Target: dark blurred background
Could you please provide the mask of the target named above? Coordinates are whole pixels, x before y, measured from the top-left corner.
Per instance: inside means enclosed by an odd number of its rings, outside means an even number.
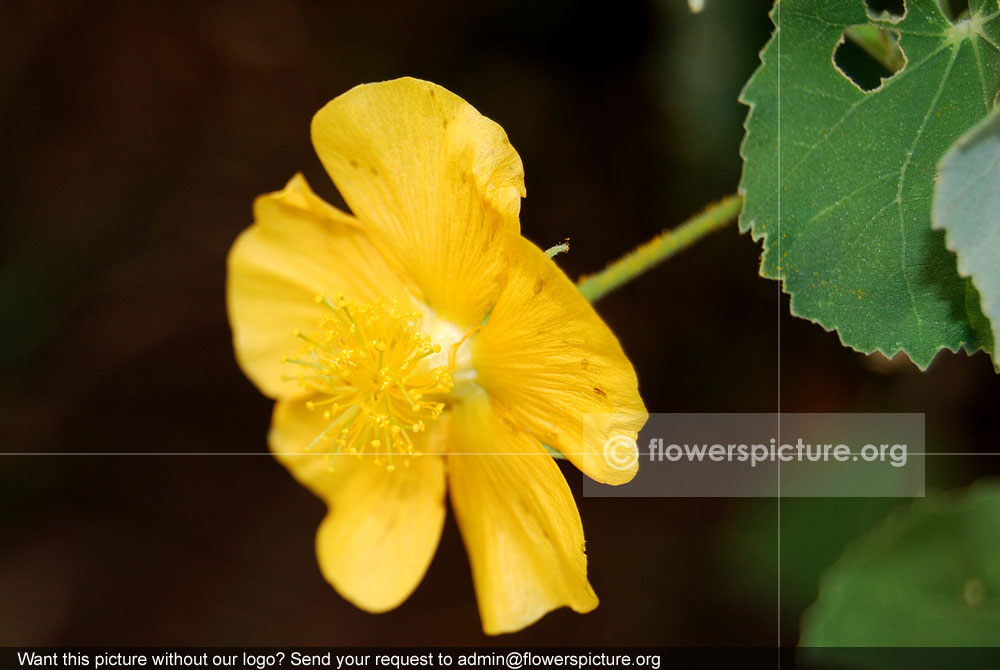
[[[770,32],[769,0],[709,0],[705,13],[692,16],[682,0],[588,4],[552,1],[310,3],[302,1],[123,3],[5,2],[0,10],[0,373],[0,438],[4,452],[265,452],[271,403],[256,392],[234,364],[224,303],[225,257],[233,238],[251,222],[250,202],[302,170],[322,196],[340,202],[309,145],[310,116],[327,101],[358,83],[410,75],[432,80],[461,95],[505,128],[525,163],[528,194],[522,208],[523,232],[543,248],[571,237],[573,250],[557,260],[572,278],[584,274],[737,188],[744,109],[735,100]],[[325,585],[313,557],[313,536],[325,508],[269,457],[126,457],[4,456],[0,462],[0,644],[590,644],[765,645],[796,642],[801,611],[815,598],[817,577],[849,540],[880,520],[896,500],[782,500],[780,622],[777,501],[742,499],[578,499],[588,539],[590,576],[603,603],[589,616],[559,610],[522,633],[491,640],[481,633],[466,556],[452,519],[424,582],[402,608],[380,617],[357,611]],[[796,411],[925,411],[929,452],[991,452],[1000,438],[995,415],[1000,384],[985,357],[943,353],[927,371],[844,350],[835,334],[789,316],[776,284],[757,277],[759,247],[732,226],[598,303],[639,372],[642,393],[651,411],[774,411]],[[998,470],[988,457],[939,457],[926,464],[930,487],[956,488]],[[580,474],[564,468],[579,497]]]

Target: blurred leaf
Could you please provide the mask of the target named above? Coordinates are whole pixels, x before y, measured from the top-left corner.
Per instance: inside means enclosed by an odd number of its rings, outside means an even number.
[[[990,321],[989,333],[995,344],[1000,326],[1000,257],[1000,110],[994,110],[987,119],[959,139],[949,150],[939,165],[933,212],[934,226],[947,231],[947,246],[958,255],[958,270],[962,276],[971,277],[982,299],[982,310]]]
[[[978,484],[962,495],[929,497],[892,513],[883,523],[849,546],[839,561],[824,574],[818,599],[803,617],[801,645],[838,647],[941,646],[997,645],[1000,630],[1000,483]]]
[[[729,517],[716,539],[715,559],[718,577],[724,584],[725,593],[752,607],[773,606],[780,571],[780,595],[783,619],[797,623],[802,613],[816,599],[820,575],[841,556],[845,546],[880,522],[891,509],[901,504],[902,499],[891,498],[781,498],[779,543],[779,513],[774,499],[744,500]]]
[[[1000,28],[996,3],[970,0],[971,18],[952,24],[936,0],[908,0],[906,16],[894,24],[887,15],[869,17],[864,0],[780,0],[771,13],[777,29],[761,55],[762,63],[743,91],[741,100],[750,106],[741,152],[745,162],[740,188],[746,199],[740,226],[765,242],[760,274],[782,280],[793,313],[838,331],[844,344],[866,353],[878,350],[890,357],[902,350],[924,368],[941,348],[989,349],[993,342],[976,325],[984,319],[939,231],[930,229],[935,166],[951,144],[988,114],[1000,83]],[[897,35],[907,65],[874,91],[863,91],[833,64],[832,55],[849,27],[873,23]]]

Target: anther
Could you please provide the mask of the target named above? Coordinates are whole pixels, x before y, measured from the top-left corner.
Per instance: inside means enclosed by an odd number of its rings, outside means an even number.
[[[310,412],[323,406],[322,418],[329,423],[309,448],[321,442],[329,442],[331,458],[343,453],[370,456],[390,471],[396,468],[395,455],[404,454],[403,466],[408,466],[408,455],[416,453],[411,434],[426,430],[426,422],[438,419],[444,407],[443,398],[453,387],[449,369],[444,366],[429,369],[421,368],[420,360],[443,349],[418,330],[421,316],[403,312],[397,302],[377,301],[373,304],[348,303],[339,292],[335,302],[323,295],[316,296],[316,302],[323,304],[333,312],[320,320],[317,335],[309,335],[296,328],[291,335],[303,342],[299,358],[281,357],[283,362],[314,370],[313,374],[293,377],[314,396],[304,403]]]

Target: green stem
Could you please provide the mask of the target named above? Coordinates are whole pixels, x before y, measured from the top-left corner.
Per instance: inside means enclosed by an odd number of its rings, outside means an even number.
[[[702,212],[676,227],[665,231],[609,265],[603,270],[595,274],[582,277],[578,283],[578,288],[588,301],[595,302],[607,294],[690,246],[703,237],[725,226],[737,216],[742,206],[742,198],[738,195],[731,195],[706,207]]]

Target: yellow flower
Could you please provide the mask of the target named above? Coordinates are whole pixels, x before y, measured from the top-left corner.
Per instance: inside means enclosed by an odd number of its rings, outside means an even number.
[[[582,525],[569,487],[542,443],[552,446],[594,480],[617,485],[633,478],[637,465],[604,458],[604,441],[620,434],[634,438],[647,417],[633,369],[614,335],[550,258],[520,235],[518,214],[524,191],[522,164],[502,129],[453,93],[427,82],[408,78],[356,87],[327,104],[312,120],[312,138],[317,154],[354,215],[341,212],[318,197],[298,174],[280,191],[256,199],[253,224],[236,240],[228,259],[228,307],[237,359],[248,377],[276,403],[269,439],[271,450],[299,481],[327,503],[329,510],[318,531],[316,549],[323,575],[340,594],[365,611],[382,612],[398,606],[419,584],[437,547],[445,516],[446,487],[469,555],[484,630],[490,634],[519,630],[561,605],[587,613],[598,601],[587,579]],[[600,413],[593,429],[583,430],[583,414]]]

